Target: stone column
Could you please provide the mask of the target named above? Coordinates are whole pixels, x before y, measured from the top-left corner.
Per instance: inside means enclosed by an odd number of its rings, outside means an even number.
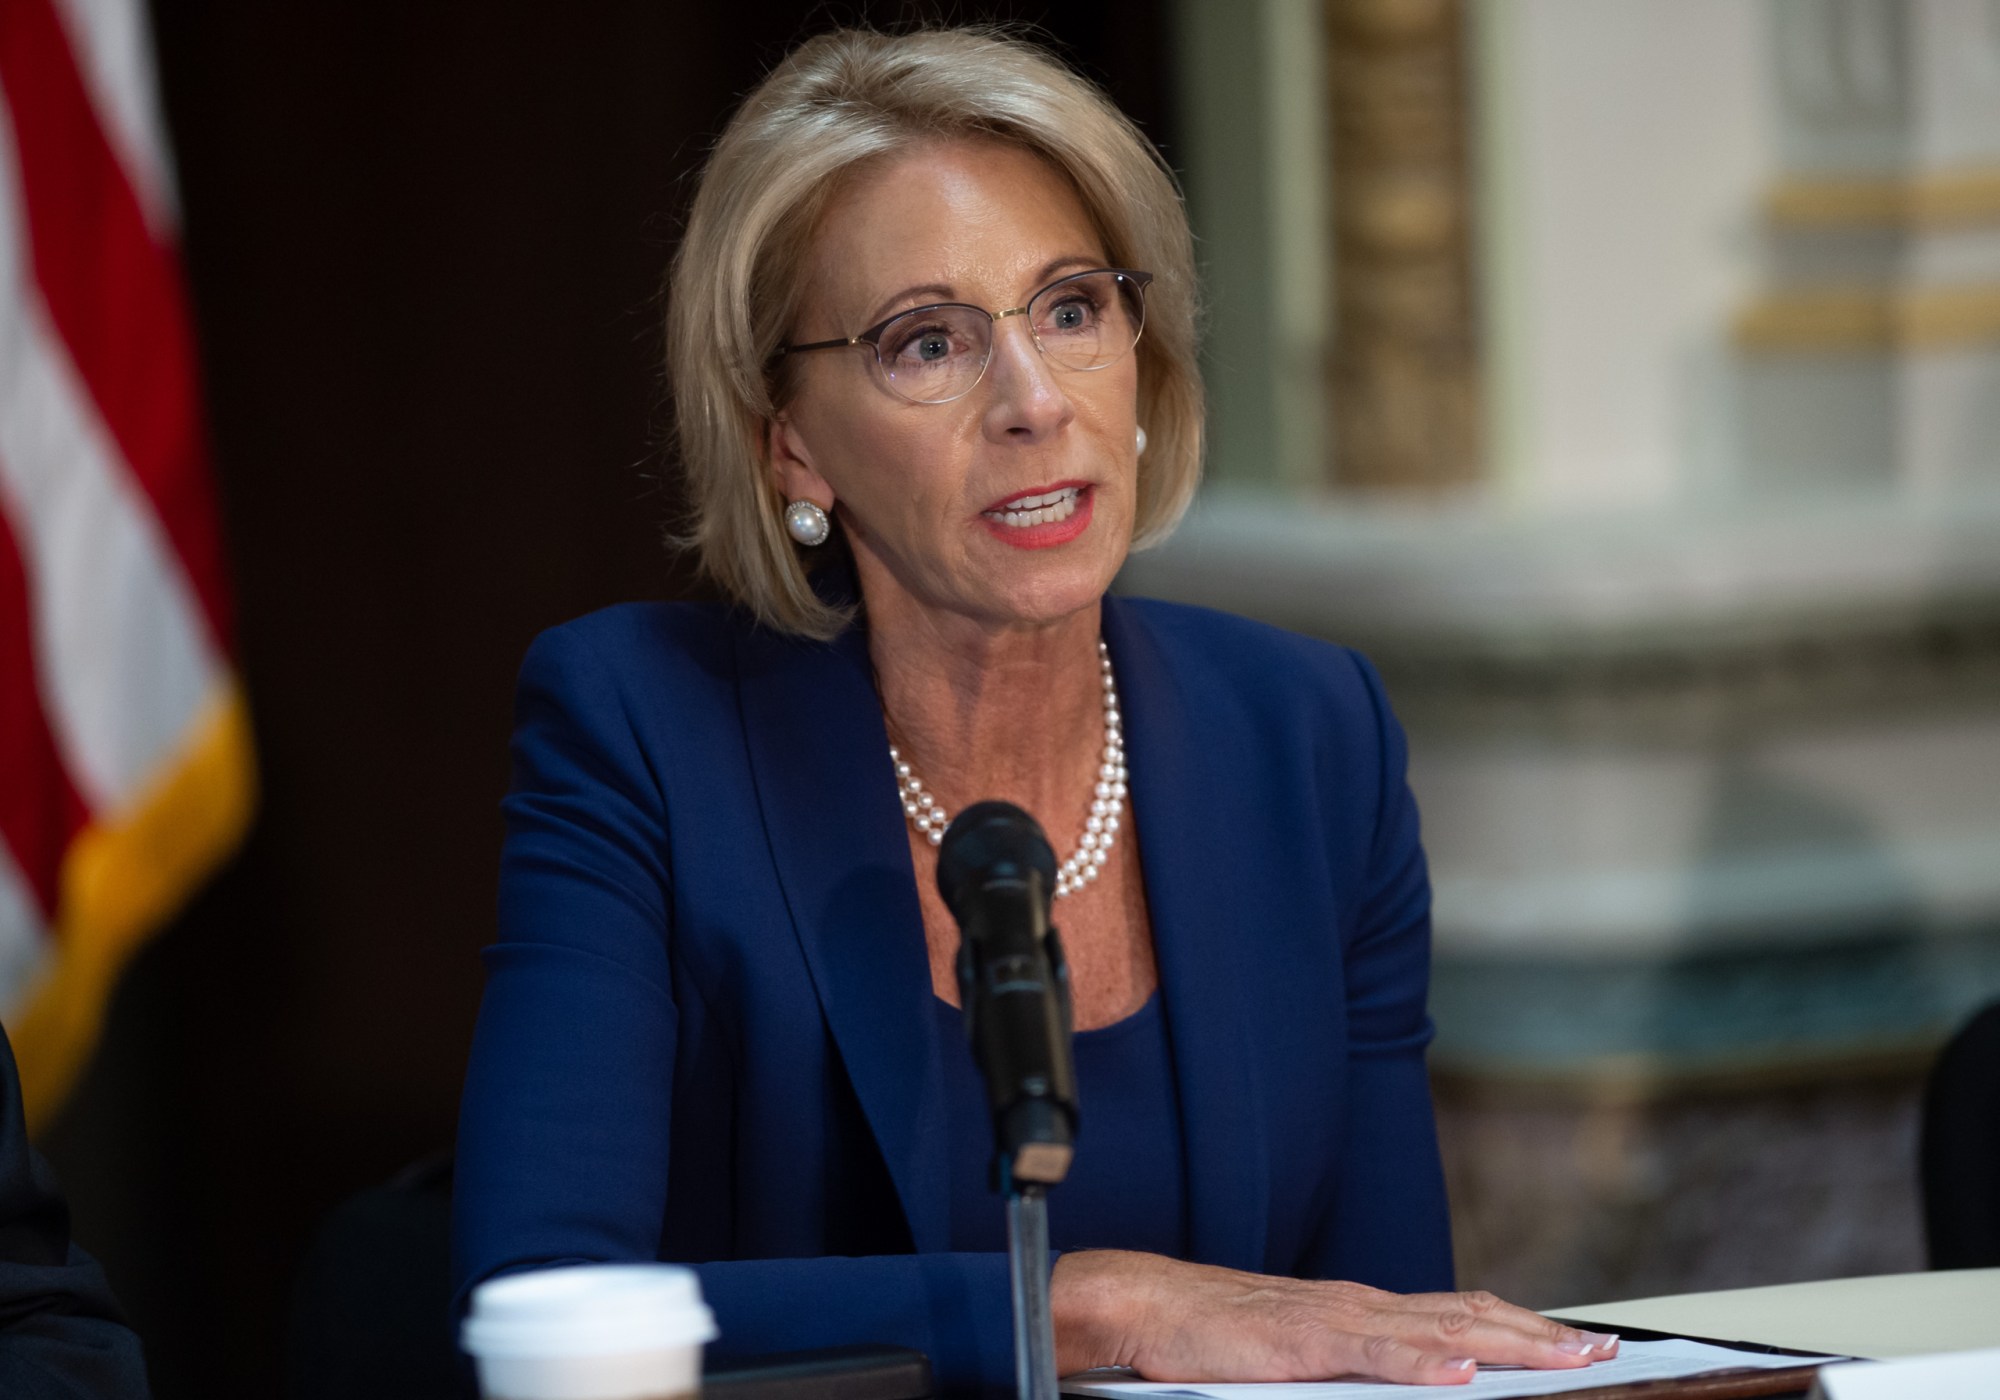
[[[1326,0],[1334,232],[1335,340],[1329,368],[1336,485],[1427,491],[1474,480],[1481,465],[1480,391],[1471,260],[1471,188],[1467,149],[1467,89],[1463,0]]]

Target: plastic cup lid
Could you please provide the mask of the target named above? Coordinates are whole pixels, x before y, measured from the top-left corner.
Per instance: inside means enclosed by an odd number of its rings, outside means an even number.
[[[474,1356],[494,1358],[623,1353],[700,1345],[717,1337],[713,1315],[702,1299],[698,1279],[690,1268],[666,1264],[599,1264],[564,1266],[507,1275],[477,1286],[459,1336],[463,1348]]]

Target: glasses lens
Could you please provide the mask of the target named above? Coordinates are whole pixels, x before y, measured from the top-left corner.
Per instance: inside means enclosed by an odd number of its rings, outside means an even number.
[[[884,327],[876,342],[877,357],[890,387],[901,396],[917,403],[939,403],[958,398],[971,390],[983,374],[991,348],[992,321],[986,313],[964,306],[945,305],[918,309],[895,318]]]
[[[1098,370],[1121,359],[1134,348],[1144,324],[1143,288],[1137,280],[1114,271],[1097,271],[1062,279],[1039,292],[1028,308],[1032,330],[1046,356],[1068,369]]]

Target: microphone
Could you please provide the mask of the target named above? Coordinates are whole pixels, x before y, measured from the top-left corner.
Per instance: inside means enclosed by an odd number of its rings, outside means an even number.
[[[1072,1040],[1073,1024],[1068,972],[1058,933],[1049,922],[1056,858],[1041,828],[1027,812],[1006,802],[986,801],[967,807],[951,822],[940,843],[936,877],[940,894],[960,926],[962,937],[956,963],[963,1013],[972,1050],[986,1083],[995,1132],[994,1188],[1010,1196],[1022,1185],[1035,1192],[1061,1182],[1071,1165],[1078,1114]]]

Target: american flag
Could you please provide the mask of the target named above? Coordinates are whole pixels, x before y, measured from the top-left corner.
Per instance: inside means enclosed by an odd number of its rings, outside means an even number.
[[[31,1121],[45,1120],[89,1056],[115,976],[134,948],[163,923],[240,840],[255,798],[247,715],[230,653],[230,608],[198,388],[194,330],[177,250],[178,201],[159,109],[144,0],[0,0],[0,1016],[17,1051]]]

